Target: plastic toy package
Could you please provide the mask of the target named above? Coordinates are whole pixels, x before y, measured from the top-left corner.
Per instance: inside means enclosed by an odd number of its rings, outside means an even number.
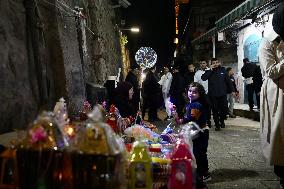
[[[174,129],[174,128],[171,127],[171,123],[172,124],[171,122],[164,130],[161,134],[160,136],[161,142],[161,143],[165,144],[169,143],[172,144],[176,143],[176,136],[177,138],[176,134],[173,133]]]
[[[74,176],[74,187],[79,188],[125,188],[126,184],[126,152],[125,146],[122,140],[119,136],[115,134],[111,127],[107,123],[102,122],[105,116],[103,112],[101,111],[101,107],[95,106],[92,112],[88,115],[89,119],[85,123],[84,128],[78,133],[78,137],[76,140],[76,145],[73,150],[77,153],[72,154],[72,161]],[[87,174],[86,178],[82,178],[83,174]]]
[[[49,149],[49,150],[58,149],[64,149],[66,144],[62,132],[57,124],[56,118],[54,113],[45,111],[40,114],[39,115],[35,121],[29,126],[25,137],[23,141],[19,141],[18,147],[21,148],[36,150]]]
[[[159,138],[159,135],[151,130],[150,128],[146,128],[143,126],[135,124],[135,125],[132,126],[127,128],[124,132],[127,137],[133,137],[137,139],[146,139],[150,141],[157,142],[158,142]]]
[[[180,126],[181,130],[180,128],[179,134],[181,138],[182,137],[186,143],[190,145],[191,147],[192,145],[192,140],[193,140],[199,136],[199,132],[203,132],[203,130],[194,122],[189,122],[185,124]]]
[[[203,131],[197,124],[193,122],[190,122],[182,126],[178,134],[178,141],[177,141],[172,153],[171,160],[172,160],[171,167],[171,171],[168,184],[168,188],[171,189],[181,189],[186,188],[191,189],[195,189],[196,185],[196,169],[197,167],[195,158],[193,152],[192,144],[192,140],[198,137],[198,133]]]

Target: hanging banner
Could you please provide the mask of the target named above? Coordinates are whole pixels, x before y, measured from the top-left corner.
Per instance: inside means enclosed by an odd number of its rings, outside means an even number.
[[[224,32],[218,32],[218,41],[225,41],[225,39]]]

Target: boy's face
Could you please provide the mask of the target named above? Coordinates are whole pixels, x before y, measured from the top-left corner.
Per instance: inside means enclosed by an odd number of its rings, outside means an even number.
[[[234,72],[232,68],[229,72],[229,76],[233,76],[234,74]]]
[[[164,68],[164,72],[166,75],[169,71],[169,68],[165,67]]]
[[[188,69],[190,72],[194,72],[195,66],[193,64],[189,64],[188,67]]]
[[[220,64],[218,60],[214,61],[211,61],[211,67],[214,68],[218,68],[216,67],[220,66]]]
[[[200,61],[200,65],[199,63],[201,69],[203,70],[206,69],[207,65],[206,61]]]
[[[197,100],[199,98],[199,94],[198,89],[197,87],[190,87],[188,90],[188,98],[189,98],[191,102]]]

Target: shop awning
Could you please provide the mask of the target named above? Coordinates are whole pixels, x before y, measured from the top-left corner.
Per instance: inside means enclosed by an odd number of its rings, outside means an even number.
[[[203,42],[206,41],[210,40],[213,35],[214,37],[217,33],[217,28],[215,27],[213,28],[199,37],[198,37],[192,41],[192,44],[198,44]]]
[[[247,0],[241,4],[237,7],[224,16],[215,23],[218,30],[219,31],[221,31],[235,22],[239,20],[244,18],[253,12],[257,11],[266,5],[274,1],[275,0]]]
[[[211,37],[215,35],[219,32],[224,30],[238,21],[246,18],[253,13],[258,11],[262,9],[268,5],[274,2],[280,0],[247,0],[234,9],[220,19],[215,22],[216,27],[210,30],[201,36],[197,38],[192,41],[192,44],[197,44],[206,41]]]

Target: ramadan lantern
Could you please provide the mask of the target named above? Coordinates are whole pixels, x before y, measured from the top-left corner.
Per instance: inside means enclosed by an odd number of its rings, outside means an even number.
[[[51,112],[42,112],[38,117],[30,126],[27,131],[27,134],[24,140],[17,146],[17,150],[16,154],[17,158],[17,164],[19,176],[19,189],[50,189],[73,188],[72,183],[72,177],[71,162],[67,155],[61,151],[65,148],[63,137],[57,125],[56,126],[55,115]]]
[[[132,151],[129,157],[129,164],[130,162],[129,169],[129,188],[132,189],[151,189],[153,184],[152,179],[152,173],[151,158],[149,155],[148,150],[145,143],[141,141],[137,140],[139,141],[134,142]]]
[[[172,160],[171,167],[171,171],[168,184],[168,188],[171,189],[193,189],[193,178],[191,160],[192,162],[193,157],[190,151],[189,147],[190,146],[183,141],[184,140],[179,140],[177,143],[176,147],[174,149],[173,154],[171,160]]]
[[[76,141],[75,149],[72,155],[72,165],[74,180],[74,187],[76,188],[93,189],[97,188],[104,189],[115,189],[126,188],[125,167],[126,169],[126,151],[123,143],[117,135],[116,136],[111,127],[107,124],[103,122],[105,115],[103,115],[99,106],[95,106],[93,111],[88,115],[89,119],[84,123],[84,126],[78,134]]]

